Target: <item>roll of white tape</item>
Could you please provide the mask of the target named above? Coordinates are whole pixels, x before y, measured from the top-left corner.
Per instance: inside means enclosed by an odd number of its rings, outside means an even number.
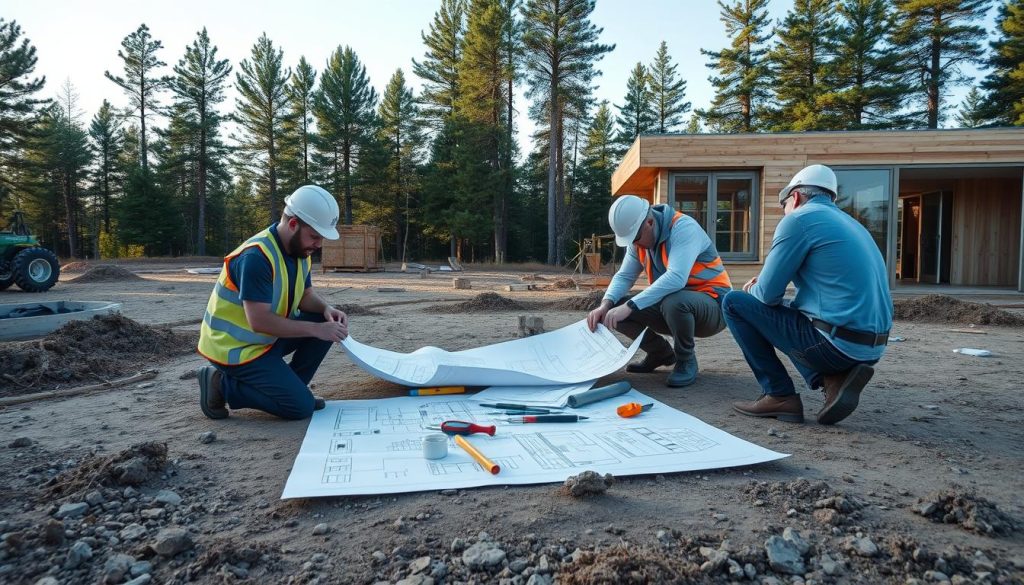
[[[448,453],[448,439],[447,435],[440,433],[426,435],[422,440],[423,456],[427,459],[440,459],[446,457]]]

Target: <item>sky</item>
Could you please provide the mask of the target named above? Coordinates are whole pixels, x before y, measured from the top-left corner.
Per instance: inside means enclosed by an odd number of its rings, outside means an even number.
[[[431,25],[440,0],[294,0],[287,2],[220,0],[129,1],[125,0],[5,0],[0,18],[17,21],[24,35],[37,49],[36,75],[46,76],[43,97],[56,97],[68,79],[77,91],[83,122],[87,123],[105,99],[120,108],[129,103],[122,91],[104,76],[104,71],[123,76],[123,63],[117,55],[122,39],[145,22],[154,38],[164,43],[158,58],[167,63],[166,75],[205,26],[219,56],[230,60],[236,73],[238,63],[249,56],[253,45],[263,32],[284,51],[285,62],[293,67],[302,55],[320,72],[336,47],[349,45],[357,52],[379,96],[396,69],[402,68],[408,81],[418,92],[421,82],[412,72],[412,59],[422,61],[425,49],[421,36]],[[591,22],[603,30],[599,41],[617,47],[597,63],[596,99],[622,104],[629,75],[636,62],[650,63],[663,39],[687,86],[687,98],[695,108],[707,108],[713,96],[706,59],[699,49],[720,50],[728,41],[714,0],[598,0]],[[530,147],[528,137],[532,130],[522,86],[517,97],[517,127],[523,149]],[[768,10],[775,21],[781,20],[792,5],[792,0],[772,0]],[[236,94],[232,88],[221,108],[225,112],[233,109]],[[993,7],[984,22],[991,34],[996,13]],[[958,104],[968,88],[956,89],[950,102]],[[981,76],[974,68],[965,68],[968,75]]]

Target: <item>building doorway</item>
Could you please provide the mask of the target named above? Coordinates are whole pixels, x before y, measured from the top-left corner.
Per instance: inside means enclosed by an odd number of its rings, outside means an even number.
[[[900,198],[902,207],[898,259],[899,278],[903,281],[934,284],[950,283],[953,195],[951,191],[936,191]]]

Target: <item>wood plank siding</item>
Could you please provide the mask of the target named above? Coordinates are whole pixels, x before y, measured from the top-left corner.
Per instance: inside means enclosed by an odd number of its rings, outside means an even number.
[[[669,191],[671,175],[680,172],[753,171],[757,174],[760,203],[757,226],[759,237],[758,258],[753,262],[727,264],[736,287],[758,272],[783,214],[777,202],[777,194],[801,168],[811,164],[824,164],[835,167],[874,166],[921,169],[927,167],[965,167],[973,165],[1024,165],[1024,128],[992,129],[893,131],[868,131],[722,135],[700,134],[641,136],[633,144],[612,176],[612,195],[637,194],[656,203],[674,202],[674,196]],[[1021,240],[1021,178],[1000,178],[998,187],[993,187],[992,179],[945,177],[955,186],[953,258],[950,275],[951,283],[986,284],[1017,287],[1020,276]]]

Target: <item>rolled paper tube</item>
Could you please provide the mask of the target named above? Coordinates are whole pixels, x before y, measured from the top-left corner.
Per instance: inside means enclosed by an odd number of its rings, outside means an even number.
[[[427,459],[441,459],[448,455],[448,436],[442,433],[435,433],[424,436],[422,442],[423,456]]]
[[[628,392],[631,388],[630,382],[623,380],[607,386],[599,388],[594,388],[584,392],[570,396],[568,399],[568,405],[573,408],[577,408],[595,402],[622,395]]]
[[[480,464],[483,469],[493,474],[498,474],[500,471],[500,467],[485,456],[466,440],[462,436],[456,435],[454,438],[455,442],[461,447],[475,460]]]

